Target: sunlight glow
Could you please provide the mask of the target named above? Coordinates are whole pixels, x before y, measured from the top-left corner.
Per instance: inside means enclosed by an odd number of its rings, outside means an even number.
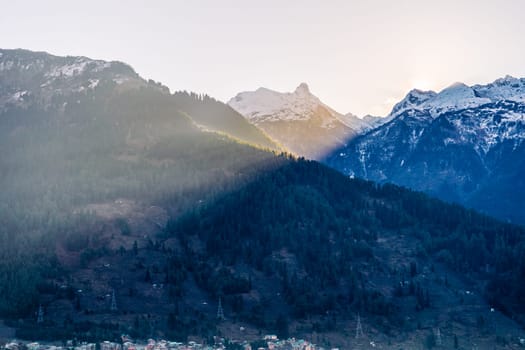
[[[39,1],[4,1],[0,12],[0,27],[2,48],[21,48],[61,55],[80,55],[98,59],[123,61],[130,65],[142,76],[162,83],[174,91],[184,90],[208,94],[222,101],[227,101],[240,92],[266,87],[278,91],[289,91],[303,80],[313,87],[322,101],[342,114],[351,113],[359,116],[389,113],[389,107],[375,107],[391,96],[404,97],[411,85],[420,89],[432,88],[436,91],[456,81],[470,85],[491,82],[508,74],[517,77],[525,77],[525,45],[519,45],[525,32],[525,0],[487,1],[465,0],[420,1],[414,0],[398,1],[335,0],[327,3],[311,0],[269,0],[253,3],[241,0],[206,1],[160,0],[153,6],[144,6],[140,0],[120,1],[91,0],[89,6],[65,0]]]
[[[433,84],[430,80],[422,78],[417,78],[412,80],[411,84],[410,84],[412,89],[417,89],[425,91],[429,90],[433,90],[435,84]]]

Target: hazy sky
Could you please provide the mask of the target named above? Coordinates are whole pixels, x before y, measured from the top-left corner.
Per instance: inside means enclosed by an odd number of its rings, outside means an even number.
[[[172,91],[183,89],[207,93],[225,102],[239,92],[264,86],[279,91],[291,91],[301,82],[308,82],[311,90],[330,106],[343,113],[384,115],[411,88],[440,89],[456,81],[462,81],[468,84],[489,82],[507,74],[525,77],[525,0],[409,0],[350,0],[330,1],[242,0],[102,1],[46,0],[24,1],[0,0],[0,47],[41,50],[60,55],[83,55],[100,59],[125,61],[133,66],[140,75],[165,83]]]

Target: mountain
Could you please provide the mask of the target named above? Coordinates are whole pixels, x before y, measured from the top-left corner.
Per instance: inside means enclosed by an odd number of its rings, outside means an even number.
[[[362,131],[371,128],[377,119],[361,119],[352,114],[342,115],[326,105],[311,93],[307,84],[302,83],[292,93],[282,93],[263,88],[250,92],[242,92],[230,100],[228,104],[265,132],[289,151],[297,155],[313,159],[319,158],[331,150],[342,145]]]
[[[5,110],[16,107],[25,109],[38,108],[58,110],[63,110],[68,107],[65,100],[73,96],[84,96],[90,94],[101,86],[113,85],[120,91],[141,88],[155,89],[169,96],[169,89],[162,85],[151,80],[147,81],[139,76],[130,66],[121,62],[109,62],[82,57],[60,57],[41,52],[20,50],[0,50],[0,110]],[[220,131],[245,142],[265,148],[278,149],[275,143],[254,126],[246,122],[242,116],[229,107],[205,95],[198,95],[185,92],[176,92],[172,98],[177,105],[178,110],[193,115],[193,121],[201,127],[213,131]],[[197,98],[204,101],[196,105],[192,102]]]
[[[0,316],[0,338],[4,327],[15,328],[17,338],[46,340],[73,339],[80,341],[118,340],[123,333],[137,339],[156,338],[213,342],[214,335],[234,339],[258,339],[260,334],[298,335],[330,347],[350,348],[392,343],[404,348],[420,348],[439,326],[445,345],[458,336],[460,344],[476,343],[487,349],[504,342],[508,348],[519,348],[519,336],[525,323],[523,304],[525,260],[525,229],[390,184],[380,185],[348,177],[317,162],[295,158],[250,145],[223,132],[213,132],[202,123],[231,110],[220,102],[190,93],[171,94],[160,85],[126,72],[128,79],[119,84],[115,72],[84,72],[84,78],[74,76],[58,81],[56,90],[45,89],[47,67],[25,79],[25,69],[9,73],[9,83],[2,81],[2,102],[17,91],[28,91],[28,99],[6,102],[0,112]],[[354,327],[356,314],[360,315],[366,335],[362,340],[347,335]],[[28,66],[33,61],[56,59],[45,54],[23,51]],[[93,79],[99,79],[97,86],[76,91]],[[43,321],[38,323],[34,313],[42,307]],[[219,301],[223,307],[225,319],[217,317]]]
[[[436,95],[435,91],[423,91],[416,89],[414,89],[409,92],[405,98],[394,106],[391,112],[387,118],[391,119],[403,111],[411,109],[416,108],[424,103]]]
[[[506,220],[525,223],[525,184],[523,180],[525,167],[525,80],[507,76],[490,84],[469,86],[457,83],[439,92],[413,90],[399,103],[394,108],[388,117],[389,122],[353,140],[327,157],[326,162],[346,174],[381,182],[391,182],[426,192],[446,200],[458,202]]]
[[[364,131],[368,129],[372,129],[377,127],[386,122],[387,121],[386,118],[382,117],[369,115],[365,115],[362,119],[367,125],[367,127],[362,129]]]
[[[165,226],[167,209],[163,202],[169,198],[171,211],[174,216],[215,195],[247,181],[256,173],[277,166],[281,161],[259,143],[256,149],[245,142],[255,135],[272,144],[262,133],[251,133],[242,141],[223,132],[213,132],[214,118],[226,120],[225,127],[237,120],[232,131],[257,130],[231,108],[210,98],[184,93],[171,94],[161,84],[144,80],[125,64],[92,60],[84,57],[60,57],[22,50],[1,50],[0,65],[0,182],[2,189],[0,196],[0,285],[7,286],[0,289],[0,316],[28,315],[38,302],[50,304],[46,299],[40,299],[41,284],[66,285],[75,273],[90,273],[81,267],[94,258],[94,249],[131,249],[135,239],[106,240],[116,222],[124,222],[143,234],[136,238],[141,245],[148,243],[147,234],[155,234]],[[91,287],[93,292],[102,293],[107,284],[98,284]],[[49,315],[62,312],[58,306],[45,311]]]

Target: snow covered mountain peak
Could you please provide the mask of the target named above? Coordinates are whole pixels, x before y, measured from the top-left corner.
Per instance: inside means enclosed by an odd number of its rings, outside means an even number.
[[[292,92],[288,92],[282,93],[261,87],[254,91],[243,92],[238,94],[228,102],[229,105],[254,123],[269,121],[290,120],[308,120],[319,106],[328,109],[331,115],[337,113],[325,105],[315,96],[310,91],[307,83],[302,83]]]
[[[426,92],[417,90],[411,90],[403,100],[395,105],[389,116],[390,120],[408,110],[421,111],[427,111],[432,117],[436,117],[446,112],[478,107],[486,104],[504,100],[518,102],[525,102],[525,79],[521,79],[510,76],[506,76],[486,85],[479,85],[469,86],[463,83],[457,82],[447,87],[438,93],[431,91]]]
[[[433,91],[424,91],[417,89],[412,89],[406,96],[406,97],[394,106],[390,116],[394,116],[399,114],[405,110],[414,109],[421,105],[428,100],[434,97],[437,93]]]
[[[485,85],[476,85],[472,87],[477,93],[480,96],[489,98],[493,102],[503,100],[518,102],[525,102],[525,78],[517,78],[507,75],[506,77],[495,80],[493,83]]]
[[[327,159],[327,163],[349,175],[381,182],[390,182],[432,194],[448,201],[453,201],[468,205],[504,219],[524,221],[525,215],[522,196],[517,195],[516,189],[523,189],[523,176],[525,169],[525,80],[507,76],[488,84],[468,86],[462,83],[456,83],[437,93],[422,93],[414,89],[395,107],[390,121],[359,137],[351,140],[344,147],[334,150]]]
[[[228,101],[229,105],[255,124],[257,125],[264,122],[295,121],[306,121],[316,117],[322,117],[324,128],[331,128],[335,126],[335,121],[342,123],[353,130],[358,131],[371,128],[372,124],[376,125],[378,120],[368,120],[361,119],[351,113],[343,115],[322,102],[318,97],[312,94],[307,84],[303,82],[292,92],[286,92],[282,93],[261,87],[254,91],[242,92],[238,94],[233,98]]]
[[[454,83],[440,92],[431,99],[422,104],[424,108],[429,110],[432,116],[437,116],[451,110],[456,110],[474,107],[484,104],[489,103],[490,99],[478,97],[474,89],[463,83]]]
[[[496,85],[506,85],[520,82],[520,78],[516,78],[510,75],[506,75],[505,77],[501,78],[495,80],[493,84]]]
[[[295,90],[295,94],[298,95],[309,95],[311,94],[309,88],[309,87],[306,82],[305,84],[303,81]]]
[[[306,83],[302,83],[292,92],[286,92],[282,93],[265,88],[260,88],[254,91],[243,92],[238,94],[227,103],[254,124],[263,130],[271,137],[293,153],[311,158],[318,159],[322,157],[324,153],[343,144],[348,140],[362,131],[370,129],[378,124],[378,119],[361,119],[350,113],[343,115],[322,102],[319,98],[312,94]]]
[[[466,97],[468,98],[475,97],[474,90],[465,84],[461,82],[456,82],[440,91],[436,96],[437,98],[441,99],[445,99],[449,98],[458,99],[462,97]]]

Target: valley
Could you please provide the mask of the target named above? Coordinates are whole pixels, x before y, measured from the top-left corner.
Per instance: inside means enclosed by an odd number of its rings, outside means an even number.
[[[0,336],[42,341],[118,342],[123,333],[137,340],[162,339],[184,343],[212,344],[215,336],[255,343],[267,334],[275,334],[279,339],[300,338],[327,348],[440,348],[519,349],[522,345],[525,311],[523,304],[525,228],[389,183],[392,182],[443,197],[421,181],[430,179],[443,186],[431,171],[460,180],[461,194],[474,192],[499,208],[491,188],[472,183],[481,178],[519,178],[522,102],[511,78],[494,83],[501,88],[472,87],[478,96],[461,97],[457,104],[431,103],[438,95],[420,93],[397,106],[386,123],[339,114],[318,100],[303,83],[292,94],[261,90],[273,102],[270,109],[258,112],[260,91],[238,95],[227,105],[204,94],[173,92],[159,83],[141,78],[128,64],[77,57],[62,57],[24,50],[0,50],[0,178],[0,317],[4,322]],[[395,153],[411,154],[400,167],[411,167],[405,174],[380,170],[384,160],[402,163]],[[511,182],[515,203],[519,203],[520,183]],[[477,138],[480,129],[494,131],[491,137]],[[420,187],[401,181],[413,175]],[[480,167],[475,156],[482,152],[487,152]],[[445,199],[462,202],[449,190]],[[306,158],[321,158],[334,168]],[[428,154],[438,165],[429,168]],[[356,338],[358,318],[363,331]],[[461,96],[471,91],[460,86]],[[513,98],[499,101],[503,93]],[[325,150],[334,152],[326,159]]]

